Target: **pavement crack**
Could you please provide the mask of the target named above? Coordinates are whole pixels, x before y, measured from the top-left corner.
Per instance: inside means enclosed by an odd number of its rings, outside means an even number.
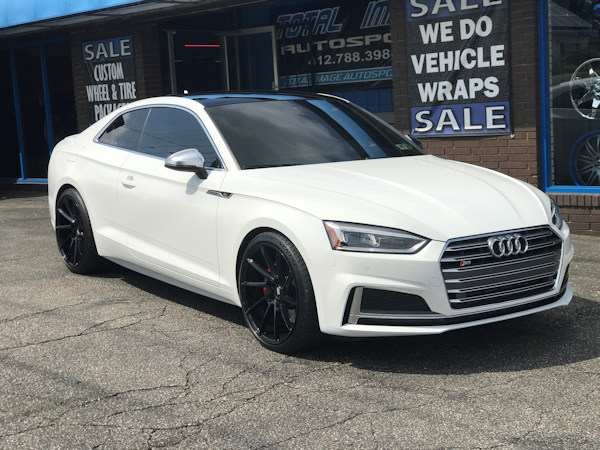
[[[33,317],[53,312],[62,309],[66,308],[70,308],[82,305],[89,300],[85,299],[78,302],[60,306],[49,309],[33,312],[22,314],[15,317],[0,320],[0,324],[11,322],[23,319],[27,319]]]
[[[67,335],[56,338],[27,343],[4,348],[0,349],[0,352],[4,352],[43,345],[63,341],[69,339],[80,337],[92,334],[109,332],[128,328],[145,321],[150,321],[163,316],[166,309],[166,305],[159,314],[155,316],[140,319],[130,323],[115,327],[102,329],[96,329],[104,324],[131,317],[135,317],[144,313],[144,311],[133,314],[130,314],[111,319],[98,323],[92,325],[77,333]]]

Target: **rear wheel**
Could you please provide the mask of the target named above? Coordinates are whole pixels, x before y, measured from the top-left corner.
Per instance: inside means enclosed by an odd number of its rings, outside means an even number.
[[[103,260],[97,253],[91,225],[86,207],[78,191],[72,188],[68,188],[59,195],[56,205],[56,237],[59,250],[65,264],[70,271],[80,274],[90,273],[99,269]]]
[[[284,236],[273,232],[264,232],[253,238],[243,253],[238,276],[238,285],[245,321],[254,335],[263,346],[272,350],[283,353],[290,353],[311,347],[319,343],[322,337],[318,324],[317,313],[312,285],[306,265],[295,246]]]

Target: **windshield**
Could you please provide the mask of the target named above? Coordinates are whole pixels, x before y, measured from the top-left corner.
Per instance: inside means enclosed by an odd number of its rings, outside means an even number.
[[[254,101],[208,106],[206,110],[220,131],[241,168],[246,169],[382,158],[420,155],[424,153],[402,135],[373,116],[352,105],[342,101],[330,99],[272,100],[255,99]]]

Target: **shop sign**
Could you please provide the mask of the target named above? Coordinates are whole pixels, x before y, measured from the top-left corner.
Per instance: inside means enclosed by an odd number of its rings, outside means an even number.
[[[137,99],[136,75],[132,37],[128,36],[87,42],[82,44],[83,60],[87,72],[86,87],[86,98],[89,106],[88,111],[89,122],[95,122],[116,109]]]
[[[301,10],[298,5],[277,10],[275,19],[277,28],[279,88],[299,88],[317,85],[341,85],[350,89],[355,88],[390,87],[392,74],[391,63],[390,13],[388,0],[365,1],[367,0],[348,1],[338,0],[305,4]]]
[[[510,116],[509,17],[508,0],[406,0],[406,39],[408,82],[407,94],[411,111],[412,131],[415,135],[492,134],[507,133],[511,131]]]

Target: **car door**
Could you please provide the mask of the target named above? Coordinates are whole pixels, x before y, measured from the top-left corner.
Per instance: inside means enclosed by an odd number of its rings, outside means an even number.
[[[121,167],[117,192],[121,221],[128,238],[128,244],[134,257],[141,261],[141,265],[187,282],[191,279],[214,285],[218,284],[218,264],[216,238],[216,215],[219,198],[217,194],[225,175],[225,170],[211,141],[200,121],[191,111],[177,107],[152,107],[148,115],[137,152],[132,152]],[[165,167],[165,159],[171,154],[190,148],[198,149],[204,156],[208,174],[205,180],[192,172],[180,172]]]
[[[94,221],[93,226],[99,251],[105,256],[115,257],[125,251],[126,255],[127,240],[122,230],[119,226],[119,212],[117,206],[117,192],[116,187],[122,165],[134,149],[138,149],[142,131],[149,109],[144,107],[127,111],[118,116],[103,129],[94,142],[83,147],[79,154],[77,162],[78,178],[81,184],[80,188],[84,195],[89,212]]]

